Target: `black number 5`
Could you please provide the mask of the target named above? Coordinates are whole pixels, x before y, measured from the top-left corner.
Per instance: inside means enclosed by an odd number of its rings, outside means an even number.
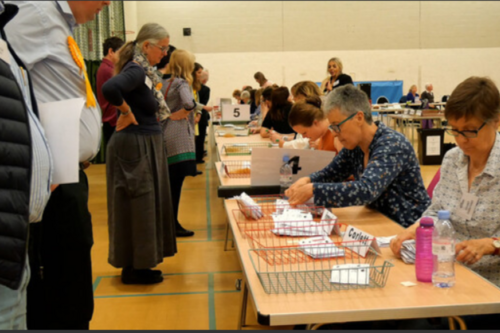
[[[239,108],[235,108],[234,111],[234,117],[236,118],[240,116],[240,114],[239,110],[240,110]]]

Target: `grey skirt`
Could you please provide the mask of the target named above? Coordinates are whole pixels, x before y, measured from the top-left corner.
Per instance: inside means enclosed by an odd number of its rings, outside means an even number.
[[[143,135],[131,133],[115,132],[107,146],[107,161],[106,166],[109,239],[109,263],[118,269],[128,266],[138,269],[146,269],[151,268],[162,262],[164,257],[173,256],[177,251],[175,232],[175,225],[171,197],[166,154],[162,134]]]

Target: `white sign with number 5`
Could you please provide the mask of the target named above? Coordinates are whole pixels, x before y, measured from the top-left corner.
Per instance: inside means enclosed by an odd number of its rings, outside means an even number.
[[[250,105],[241,105],[237,104],[233,105],[229,104],[222,104],[222,121],[250,121]]]

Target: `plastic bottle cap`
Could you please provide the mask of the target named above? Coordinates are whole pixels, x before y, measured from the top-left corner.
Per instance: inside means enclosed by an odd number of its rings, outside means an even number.
[[[423,226],[433,226],[434,224],[434,222],[432,218],[430,217],[422,217],[420,220],[420,225]]]
[[[282,161],[284,162],[288,162],[290,159],[288,155],[284,155]]]
[[[450,217],[450,212],[446,210],[442,210],[438,211],[438,219],[444,220],[448,220]]]

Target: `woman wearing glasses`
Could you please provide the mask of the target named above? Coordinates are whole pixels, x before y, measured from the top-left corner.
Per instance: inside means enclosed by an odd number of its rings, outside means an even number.
[[[290,204],[301,204],[313,197],[315,205],[330,207],[342,207],[358,205],[366,205],[379,211],[403,226],[408,226],[418,219],[429,205],[430,200],[422,181],[419,164],[413,148],[408,140],[401,134],[387,127],[383,123],[373,122],[370,105],[366,94],[351,84],[336,89],[327,96],[324,107],[334,135],[344,147],[330,164],[323,169],[299,180],[286,191]],[[350,175],[354,175],[355,181],[344,182]]]
[[[488,78],[471,77],[457,86],[447,102],[445,113],[449,125],[446,129],[447,133],[454,136],[458,146],[447,153],[442,164],[440,181],[435,188],[431,205],[422,215],[436,218],[438,210],[448,210],[451,214],[451,221],[456,232],[456,259],[468,265],[473,270],[500,287],[500,242],[495,238],[500,236],[500,170],[500,136],[498,132],[500,113],[500,100],[499,91],[493,82]],[[399,256],[401,244],[404,240],[415,238],[415,233],[418,223],[416,223],[397,236],[391,243],[391,248],[395,254]],[[471,209],[463,211],[458,208],[463,205],[470,205]],[[498,318],[496,323],[498,328]]]
[[[116,106],[119,115],[116,130],[107,147],[107,161],[106,166],[109,238],[109,263],[117,268],[122,268],[122,283],[127,284],[150,284],[163,282],[162,271],[150,269],[162,262],[164,257],[172,256],[177,252],[175,234],[175,229],[166,153],[159,120],[164,120],[170,116],[170,112],[159,89],[160,79],[152,68],[166,55],[169,45],[169,35],[163,27],[154,23],[144,24],[138,34],[136,41],[129,42],[120,49],[118,62],[115,68],[116,75],[106,82],[102,88],[103,95],[111,104]]]

